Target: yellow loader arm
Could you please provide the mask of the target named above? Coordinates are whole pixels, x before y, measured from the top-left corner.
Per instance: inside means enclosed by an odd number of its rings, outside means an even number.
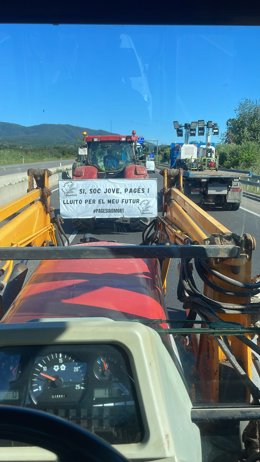
[[[28,193],[15,201],[11,202],[4,207],[0,209],[0,247],[10,246],[16,246],[20,247],[29,246],[45,246],[50,243],[57,245],[54,226],[51,219],[49,180],[51,173],[49,170],[32,170],[28,170]]]
[[[238,258],[232,258],[182,259],[180,266],[180,279],[178,296],[195,327],[199,319],[206,322],[201,322],[200,328],[208,328],[213,325],[217,329],[229,328],[242,327],[249,330],[255,326],[258,319],[257,311],[260,307],[260,303],[252,304],[253,295],[260,291],[260,282],[252,278],[252,253],[255,247],[255,239],[249,235],[237,236],[183,194],[182,189],[182,171],[175,171],[171,172],[175,177],[175,182],[178,187],[170,187],[169,172],[166,168],[162,173],[164,178],[163,201],[163,214],[154,221],[154,235],[149,229],[149,243],[146,239],[145,232],[143,243],[190,245],[199,244],[208,246],[213,245],[219,246],[221,258],[221,246],[229,244],[239,246],[240,254]],[[255,336],[248,333],[244,336],[234,335],[227,336],[203,335],[192,335],[193,351],[196,357],[196,374],[200,378],[197,392],[205,402],[219,402],[221,394],[221,383],[223,366],[229,365],[235,356],[237,371],[239,364],[244,372],[251,381],[253,361],[252,343],[248,347],[247,340]],[[171,261],[169,257],[162,261],[162,278],[165,291],[168,271]],[[203,291],[199,291],[193,278],[193,273],[195,269],[204,286]],[[249,400],[248,390],[245,395],[245,400]],[[255,351],[260,349],[256,344]],[[256,395],[260,397],[260,393],[256,391]]]
[[[51,173],[48,169],[40,170],[30,169],[28,172],[28,187],[27,194],[16,200],[11,202],[0,209],[0,247],[40,247],[49,245],[58,246],[57,238],[60,233],[60,229],[59,221],[53,215],[50,205],[50,200],[51,192],[49,188],[49,177]],[[21,262],[14,264],[14,260],[8,260],[0,267],[0,293],[1,297],[0,304],[0,312],[5,310],[4,302],[2,302],[2,295],[5,291],[5,299],[8,299],[9,304],[22,286],[28,270],[27,265]],[[7,297],[7,284],[8,286],[8,292],[14,294],[10,297]],[[62,239],[58,241],[63,244]]]

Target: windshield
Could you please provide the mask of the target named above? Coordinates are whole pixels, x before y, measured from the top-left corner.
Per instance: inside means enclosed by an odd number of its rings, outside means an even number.
[[[39,245],[44,252],[55,234],[64,249],[97,243],[102,246],[124,244],[127,259],[106,259],[108,251],[88,259],[44,262],[38,266],[39,259],[28,263],[31,279],[21,293],[17,294],[19,268],[1,267],[0,307],[3,314],[2,323],[41,324],[52,318],[109,318],[111,325],[121,322],[143,324],[165,348],[155,359],[158,374],[165,385],[165,402],[160,391],[154,390],[149,405],[156,413],[171,401],[175,405],[176,382],[169,377],[169,370],[177,369],[187,392],[182,401],[190,404],[184,427],[189,419],[192,406],[216,407],[259,403],[259,395],[252,393],[259,384],[260,349],[256,332],[241,330],[244,324],[256,330],[259,323],[259,284],[255,276],[260,274],[260,111],[259,89],[260,75],[260,26],[207,25],[15,24],[0,24],[0,106],[0,246],[27,247]],[[120,415],[132,417],[130,441],[145,445],[149,438],[149,416],[138,384],[134,359],[129,355],[126,369],[129,373],[127,403],[113,410],[107,388],[98,385],[95,390],[94,359],[86,372],[85,403],[89,403],[88,388],[93,391],[91,401],[102,400],[102,423],[98,422],[99,406],[92,406],[85,428],[94,429],[106,438],[106,412],[110,420],[109,441],[116,444],[115,426],[120,427]],[[222,427],[202,424],[206,445],[213,434],[215,438],[202,462],[238,462],[243,447],[241,441],[242,427],[231,427],[224,418]],[[204,246],[214,242],[213,248],[234,243],[242,248],[240,261],[226,257],[193,258],[176,256],[167,258],[158,253],[153,259],[130,256],[133,248],[154,249],[163,235],[162,245],[173,243],[187,251],[198,243]],[[49,170],[49,182],[32,211],[31,204],[37,194],[28,183],[27,171]],[[226,315],[237,328],[234,343],[227,334],[214,334],[214,328],[222,328]],[[254,298],[258,304],[245,320],[237,307],[239,303],[249,304]],[[166,460],[168,454],[153,454],[153,448],[148,455],[133,458],[129,451],[130,460]],[[19,199],[27,214],[24,220],[15,207],[4,207]],[[50,213],[39,231],[37,220],[41,209]],[[61,397],[61,405],[54,409],[57,415],[70,414]],[[180,405],[165,421],[183,418]],[[128,442],[128,425],[118,441],[123,445]],[[208,328],[208,334],[191,333],[188,328]],[[247,347],[249,337],[254,339],[255,351],[249,354]],[[20,402],[36,407],[29,393],[27,402],[20,393]],[[151,381],[148,366],[142,372],[148,385]],[[123,137],[126,133],[130,142],[109,140]],[[25,376],[20,375],[19,382],[26,389]],[[177,434],[182,439],[182,425],[178,423]],[[211,169],[213,181],[203,175]],[[191,238],[189,233],[193,225],[197,232]],[[224,353],[230,347],[236,357]],[[132,402],[136,399],[139,403],[134,412]],[[100,371],[105,372],[105,364],[101,360]],[[34,189],[41,189],[43,182],[39,181]],[[171,460],[188,460],[179,455]],[[139,412],[144,419],[138,427]],[[92,426],[91,411],[97,420]],[[242,302],[241,289],[247,291]],[[160,441],[157,446],[164,448],[166,443]],[[54,228],[51,237],[45,231]],[[30,197],[21,201],[29,190]],[[28,233],[33,233],[33,239],[27,239]],[[151,340],[151,356],[155,347]],[[211,221],[207,227],[206,213]],[[0,394],[5,392],[5,381]],[[215,222],[221,222],[220,231]],[[245,373],[250,377],[243,382]],[[79,399],[77,411],[82,407]]]
[[[111,171],[122,170],[128,165],[134,162],[134,147],[133,143],[125,142],[118,142],[96,142],[88,143],[88,163],[95,166],[99,169],[103,171]]]

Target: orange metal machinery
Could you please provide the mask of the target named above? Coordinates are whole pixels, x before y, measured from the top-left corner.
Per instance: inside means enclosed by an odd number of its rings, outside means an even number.
[[[193,328],[200,322],[200,334],[192,335],[192,347],[193,353],[196,357],[196,367],[195,374],[198,378],[194,393],[195,401],[199,401],[216,403],[224,399],[222,388],[225,384],[226,369],[235,365],[237,372],[241,376],[244,387],[239,397],[249,403],[253,392],[253,402],[259,401],[260,393],[255,387],[252,381],[252,367],[256,357],[254,353],[259,353],[259,348],[255,339],[255,347],[251,341],[259,330],[258,322],[259,302],[252,303],[253,296],[260,292],[260,281],[256,278],[252,278],[252,253],[255,247],[255,241],[253,237],[247,234],[240,236],[236,235],[189,199],[182,191],[182,171],[176,170],[170,172],[166,169],[161,172],[164,178],[163,199],[163,214],[154,221],[154,233],[149,232],[149,243],[165,244],[219,246],[220,258],[192,259],[183,259],[180,266],[181,296],[184,307]],[[225,245],[233,245],[239,247],[239,256],[235,258],[221,258],[221,248]],[[204,288],[201,294],[195,285],[192,273],[195,267],[204,284]],[[170,263],[170,257],[162,260],[162,274],[165,291],[167,275]],[[176,177],[176,183],[179,187],[170,187],[170,177],[173,173]],[[225,331],[226,326],[231,334],[233,329],[234,335],[222,336],[220,330]],[[247,332],[239,335],[239,327],[244,328]],[[215,333],[210,332],[209,326],[214,326]],[[211,333],[205,336],[203,332]]]
[[[50,202],[51,193],[49,187],[49,178],[52,173],[48,169],[40,170],[30,169],[28,172],[28,185],[27,194],[16,200],[11,202],[0,209],[0,247],[11,247],[15,248],[26,247],[45,247],[51,245],[63,244],[60,228],[60,224],[58,219],[54,217]],[[13,292],[13,287],[12,283],[22,285],[26,276],[28,269],[25,263],[21,262],[15,264],[13,260],[8,260],[0,268],[1,279],[0,288],[0,295],[3,293],[8,282],[8,291]],[[11,302],[14,296],[10,294],[9,301]],[[16,286],[15,293],[18,289]],[[19,283],[16,282],[19,278]]]

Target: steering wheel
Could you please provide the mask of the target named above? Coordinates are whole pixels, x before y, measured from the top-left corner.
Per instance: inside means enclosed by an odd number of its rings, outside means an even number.
[[[54,415],[38,410],[7,405],[0,405],[0,439],[7,439],[42,447],[55,453],[62,462],[80,461],[81,462],[127,462],[126,458],[102,439],[77,425]]]

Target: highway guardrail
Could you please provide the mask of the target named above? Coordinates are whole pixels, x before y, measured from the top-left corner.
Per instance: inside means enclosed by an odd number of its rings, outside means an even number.
[[[23,195],[26,194],[28,186],[28,179],[27,172],[23,172],[21,173],[11,174],[0,176],[0,206],[5,205],[10,202],[17,199]],[[71,171],[71,164],[65,165],[59,167],[49,168],[52,173],[49,179],[49,183],[51,188],[58,185],[59,176],[62,171]]]
[[[243,196],[256,201],[260,202],[260,194],[256,194],[248,192],[244,190],[243,191]]]

